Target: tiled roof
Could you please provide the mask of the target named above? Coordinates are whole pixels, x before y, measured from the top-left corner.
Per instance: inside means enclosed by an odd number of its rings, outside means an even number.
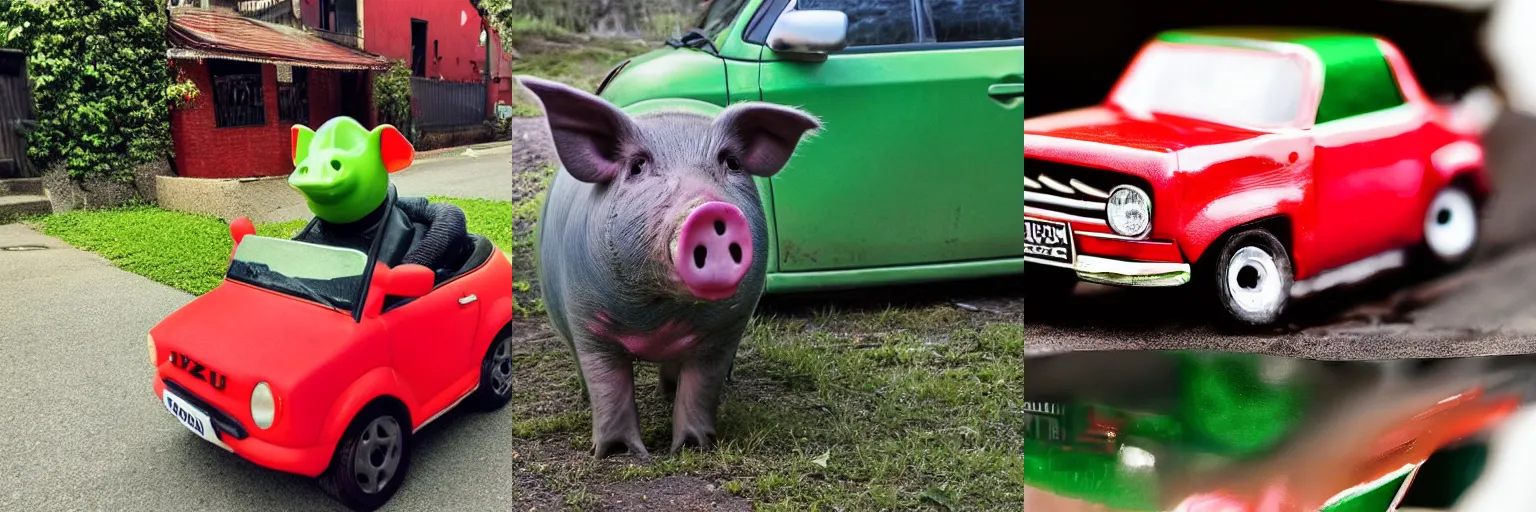
[[[262,22],[232,13],[200,8],[182,7],[171,9],[168,36],[171,47],[168,51],[168,57],[191,59],[213,58],[329,69],[386,69],[389,63],[383,57],[335,44],[299,29]]]

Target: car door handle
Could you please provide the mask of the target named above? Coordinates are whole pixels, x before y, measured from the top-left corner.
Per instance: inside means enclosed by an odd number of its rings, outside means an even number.
[[[472,303],[478,300],[478,296],[472,294],[459,298],[457,302],[461,305],[467,305]]]
[[[1025,85],[1022,83],[999,83],[988,86],[988,95],[998,99],[1015,97],[1024,95]]]

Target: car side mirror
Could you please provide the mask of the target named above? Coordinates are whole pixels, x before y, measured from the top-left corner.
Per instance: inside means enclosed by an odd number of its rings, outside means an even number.
[[[427,294],[432,290],[435,284],[435,273],[430,269],[424,266],[416,264],[403,264],[389,270],[386,288],[386,295],[411,298],[419,297]]]
[[[231,222],[230,227],[230,232],[233,244],[237,247],[246,235],[250,235],[255,234],[256,230],[251,220],[246,217],[240,217]]]
[[[775,52],[802,57],[808,60],[824,60],[828,53],[840,51],[847,47],[848,18],[846,14],[840,11],[826,10],[798,10],[783,13],[774,23],[767,38],[767,45]]]

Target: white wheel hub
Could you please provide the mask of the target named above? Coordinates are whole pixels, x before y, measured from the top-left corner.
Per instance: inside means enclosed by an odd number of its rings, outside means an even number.
[[[1282,284],[1282,278],[1272,255],[1262,249],[1252,246],[1245,246],[1236,251],[1231,258],[1226,272],[1227,290],[1233,304],[1243,311],[1254,314],[1265,315],[1273,313],[1279,307],[1285,296]]]
[[[1478,221],[1474,204],[1470,196],[1460,188],[1448,187],[1438,193],[1426,213],[1424,221],[1424,235],[1426,244],[1435,257],[1445,262],[1454,261],[1464,256],[1474,247],[1478,234]]]

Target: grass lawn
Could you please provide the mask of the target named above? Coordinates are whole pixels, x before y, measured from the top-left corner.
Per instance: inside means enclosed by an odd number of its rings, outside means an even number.
[[[591,92],[612,67],[625,59],[649,50],[660,45],[628,39],[615,39],[577,35],[545,21],[525,17],[515,19],[502,31],[522,56],[513,63],[514,74],[530,75],[566,83]],[[534,110],[521,114],[525,116],[538,115]]]
[[[658,395],[654,366],[639,364],[636,378],[644,440],[655,458],[648,466],[624,456],[597,462],[590,457],[590,417],[571,356],[563,341],[550,336],[520,345],[515,357],[514,431],[526,472],[564,507],[595,510],[612,498],[608,488],[617,483],[682,475],[703,480],[752,503],[757,510],[905,510],[931,507],[943,510],[1014,510],[1022,500],[1023,327],[1006,316],[967,312],[942,303],[881,309],[775,313],[759,311],[737,357],[734,382],[728,386],[718,428],[720,443],[713,452],[686,451],[675,456],[661,452],[670,444],[670,405]]]
[[[109,210],[80,210],[36,218],[28,222],[46,234],[56,237],[78,248],[99,254],[120,268],[194,294],[206,293],[222,281],[232,244],[226,222],[214,217],[160,209],[148,205]],[[486,236],[505,251],[511,246],[511,206],[506,202],[471,199],[431,198],[456,204],[465,210],[470,231]],[[304,220],[258,225],[258,235],[289,238],[304,225]]]

